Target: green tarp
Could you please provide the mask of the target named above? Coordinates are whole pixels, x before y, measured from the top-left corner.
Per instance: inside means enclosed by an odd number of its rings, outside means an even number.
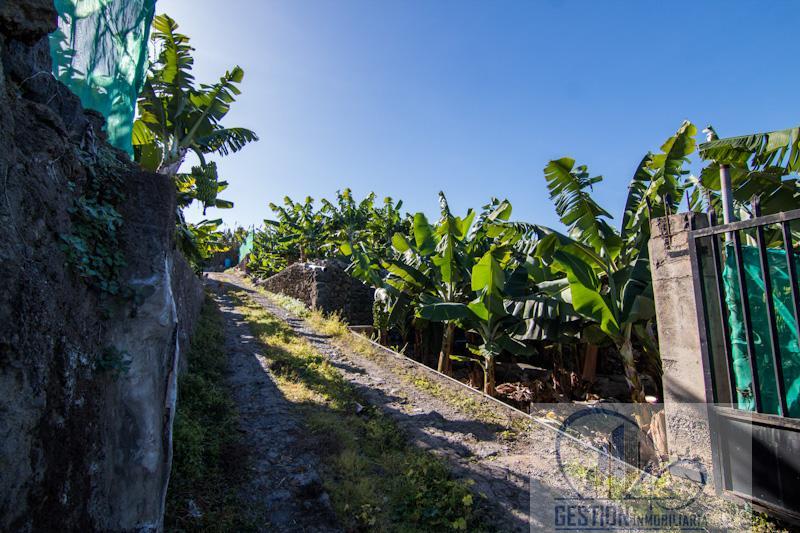
[[[800,417],[800,347],[798,343],[798,327],[794,317],[791,289],[789,282],[786,254],[783,249],[767,249],[767,256],[777,327],[779,351],[781,357],[786,397],[789,411],[787,416]],[[765,285],[757,248],[753,246],[742,246],[742,255],[756,357],[756,365],[763,412],[771,414],[779,414],[779,403],[774,368],[767,310]],[[729,320],[733,369],[739,409],[754,411],[755,405],[745,331],[733,244],[728,244],[723,274]],[[796,269],[800,273],[800,263],[796,263]]]
[[[253,228],[248,233],[244,243],[240,246],[239,251],[239,263],[241,264],[253,250],[255,232]]]
[[[145,78],[147,69],[149,31],[155,9],[155,0],[54,0],[59,17],[58,29],[49,36],[54,75],[79,97],[84,107],[100,112],[106,117],[106,131],[111,144],[132,154],[131,134],[137,98]]]

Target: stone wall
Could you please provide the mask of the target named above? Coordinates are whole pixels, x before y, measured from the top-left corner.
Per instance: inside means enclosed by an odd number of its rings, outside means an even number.
[[[372,324],[372,309],[374,293],[373,289],[352,277],[346,272],[344,263],[333,260],[305,263],[296,263],[265,280],[255,282],[269,291],[284,294],[300,300],[310,307],[317,308],[327,313],[339,312],[348,323],[356,325]]]
[[[0,295],[0,531],[155,531],[162,527],[164,498],[171,462],[171,432],[181,348],[186,347],[202,298],[202,287],[174,246],[175,188],[167,177],[142,172],[122,153],[103,143],[102,117],[82,109],[77,98],[51,76],[47,33],[56,27],[56,15],[52,0],[0,0],[0,216],[4,229],[0,242],[0,277],[4,285]],[[108,295],[80,275],[65,253],[65,238],[76,231],[71,210],[90,184],[104,183],[117,182],[123,199],[116,207],[122,218],[116,247],[126,264],[119,272],[119,284],[134,291],[125,297]]]

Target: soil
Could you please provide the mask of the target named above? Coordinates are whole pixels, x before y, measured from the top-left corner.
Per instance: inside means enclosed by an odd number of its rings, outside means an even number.
[[[242,417],[242,429],[254,453],[253,480],[247,494],[254,508],[259,506],[274,526],[310,531],[333,531],[331,516],[325,496],[313,491],[316,503],[308,506],[309,499],[292,489],[299,475],[318,480],[313,445],[302,430],[302,421],[278,390],[264,358],[259,355],[258,343],[231,304],[226,292],[244,290],[250,298],[287,323],[296,333],[304,337],[339,370],[364,398],[391,417],[414,444],[445,459],[456,477],[474,480],[473,488],[493,509],[492,521],[503,531],[529,531],[531,527],[552,529],[555,500],[575,494],[557,466],[554,432],[539,426],[521,425],[520,419],[496,410],[492,421],[476,419],[475,413],[420,388],[408,376],[428,377],[425,371],[412,363],[388,356],[382,360],[366,357],[313,330],[306,322],[273,303],[244,278],[228,273],[209,273],[207,283],[216,293],[226,320],[227,344],[231,354],[231,382]],[[567,445],[560,452],[565,459],[578,461],[587,451]],[[464,395],[464,389],[453,383],[453,393]]]
[[[256,525],[260,531],[339,532],[328,495],[324,492],[317,468],[318,460],[303,428],[299,414],[279,390],[258,342],[251,334],[249,327],[226,293],[229,286],[211,282],[210,286],[224,318],[225,324],[225,348],[229,356],[229,384],[239,415],[242,443],[249,451],[247,459],[249,471],[248,479],[241,491],[241,497],[249,515],[246,521]]]

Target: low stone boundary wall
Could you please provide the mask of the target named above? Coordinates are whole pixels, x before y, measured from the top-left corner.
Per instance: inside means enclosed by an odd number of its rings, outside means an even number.
[[[319,309],[327,313],[339,312],[348,323],[355,325],[372,324],[372,309],[374,294],[374,289],[355,279],[345,272],[346,265],[334,259],[316,262],[296,263],[267,279],[254,282],[269,291],[284,294],[300,300],[310,307]]]

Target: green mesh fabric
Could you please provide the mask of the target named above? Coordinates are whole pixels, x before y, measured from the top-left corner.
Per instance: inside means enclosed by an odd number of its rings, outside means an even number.
[[[255,231],[251,230],[247,235],[244,243],[240,246],[239,251],[239,264],[253,251]]]
[[[58,29],[49,36],[54,75],[79,97],[84,107],[98,111],[106,117],[106,131],[111,144],[132,154],[131,134],[137,98],[146,75],[149,32],[155,8],[155,0],[54,0],[59,16]]]
[[[789,283],[786,255],[782,249],[767,249],[767,260],[771,282],[778,334],[778,340],[789,417],[800,417],[800,347],[798,343],[798,327],[793,314],[791,287]],[[742,255],[756,357],[756,363],[763,413],[779,414],[779,405],[766,305],[766,292],[757,248],[752,246],[742,246]],[[752,390],[752,375],[749,362],[737,273],[732,244],[728,244],[726,252],[726,262],[723,273],[731,337],[732,362],[739,409],[755,411],[755,404]],[[800,273],[800,262],[795,266]]]

